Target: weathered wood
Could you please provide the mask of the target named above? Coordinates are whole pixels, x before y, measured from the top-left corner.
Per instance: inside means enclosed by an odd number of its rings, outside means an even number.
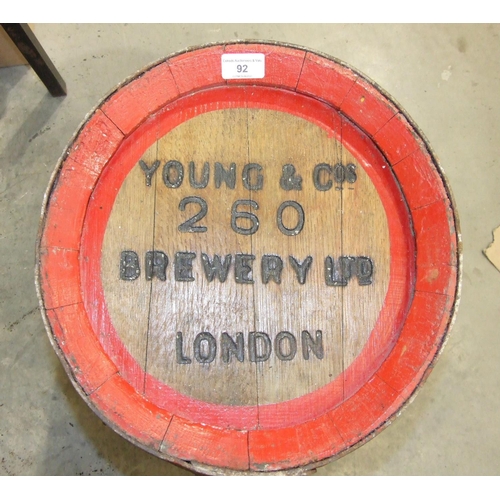
[[[1,26],[9,36],[26,60],[37,74],[53,97],[65,96],[67,93],[65,82],[33,32],[28,23],[2,23]]]
[[[299,48],[269,42],[207,46],[169,57],[123,84],[92,113],[59,163],[46,198],[39,241],[37,281],[49,335],[77,389],[99,415],[124,436],[158,456],[204,473],[298,473],[333,459],[364,443],[396,415],[425,380],[446,338],[456,308],[461,269],[458,227],[450,193],[441,171],[419,131],[391,99],[367,79],[340,62]],[[266,68],[264,79],[222,80],[221,55],[225,54],[265,54]]]

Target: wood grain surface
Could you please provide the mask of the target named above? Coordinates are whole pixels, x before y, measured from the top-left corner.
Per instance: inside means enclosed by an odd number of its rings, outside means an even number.
[[[79,393],[104,421],[132,442],[161,457],[202,473],[224,474],[284,471],[297,474],[349,451],[370,439],[399,413],[427,377],[443,347],[456,310],[461,272],[461,241],[452,198],[443,175],[422,134],[395,102],[366,78],[339,61],[300,48],[271,43],[222,44],[182,52],[151,66],[121,85],[91,113],[61,159],[46,196],[37,251],[37,286],[50,340]],[[225,53],[264,53],[267,69],[263,79],[224,82],[220,73],[221,55]]]
[[[354,157],[323,129],[310,122],[282,112],[244,108],[207,112],[183,123],[153,144],[130,172],[119,191],[107,225],[102,252],[102,282],[112,322],[124,345],[147,373],[187,396],[213,403],[235,405],[263,405],[293,399],[313,391],[334,380],[359,355],[373,329],[385,299],[389,277],[390,246],[386,214],[372,182]],[[328,286],[325,277],[325,258],[332,257],[336,266],[340,256],[368,256],[376,267],[371,285],[360,285],[354,275],[345,286]],[[283,234],[277,224],[278,208],[289,199],[301,205],[304,215],[303,229],[296,235]],[[250,235],[238,234],[231,226],[231,207],[239,200],[250,200],[257,205],[241,204],[239,210],[253,212],[259,221],[258,231]],[[165,280],[145,278],[144,259],[148,251],[162,251],[168,258]],[[209,332],[216,340],[218,350],[212,362],[197,362],[194,355],[195,338],[202,332]],[[132,250],[138,255],[142,274],[135,280],[119,279],[120,254]],[[202,232],[181,232],[178,226],[200,211],[200,204],[193,202],[180,211],[181,200],[195,196],[207,202],[207,215],[193,226],[207,229]],[[208,281],[201,256],[205,253],[213,263],[214,255],[231,260],[224,283],[216,277]],[[234,340],[239,332],[244,338],[243,362],[232,355],[229,363],[223,359],[222,335],[224,331]],[[267,361],[250,362],[249,333],[262,331],[272,340],[271,348],[258,338],[256,348],[272,350]],[[192,281],[178,281],[175,272],[175,257],[179,252],[192,253]],[[316,340],[316,331],[322,332],[323,355],[321,360],[313,352],[304,360],[301,332],[306,331]],[[172,188],[163,181],[164,166],[173,160],[184,166],[181,186]],[[235,278],[236,254],[253,256],[249,278],[254,283],[238,283]],[[235,185],[233,190],[224,183],[216,187],[215,166],[217,161],[228,171],[231,163],[235,164]],[[290,190],[279,187],[284,165],[293,165],[300,183]],[[282,225],[294,229],[300,220],[297,208],[288,206],[282,210]],[[262,260],[280,258],[282,270],[265,278],[262,274]],[[289,257],[302,265],[307,258],[313,259],[301,285]],[[192,362],[180,364],[176,356],[176,332],[182,332],[183,352]],[[335,165],[338,179],[343,176],[341,166],[352,165],[355,181],[335,182]],[[333,169],[319,169],[321,186],[331,185],[330,190],[317,190],[313,178],[314,168],[323,163]],[[248,182],[259,189],[246,189],[243,179],[244,165],[257,164],[263,169],[251,168]],[[158,162],[149,187],[141,162],[151,166]],[[175,185],[178,181],[178,163],[166,170]],[[280,359],[276,352],[276,339],[281,331],[278,354],[292,359]],[[194,184],[202,187],[192,187],[189,165],[193,162]],[[251,227],[251,221],[241,218],[236,224]],[[202,183],[204,167],[209,178]],[[208,349],[207,340],[200,347]]]

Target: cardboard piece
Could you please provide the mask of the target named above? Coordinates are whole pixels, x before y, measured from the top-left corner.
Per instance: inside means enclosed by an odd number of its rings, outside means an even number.
[[[21,65],[27,65],[28,63],[24,57],[2,27],[0,27],[0,67],[7,67]],[[29,24],[30,27],[33,31],[33,24]]]
[[[493,231],[493,242],[483,251],[486,256],[495,267],[500,271],[500,226]]]

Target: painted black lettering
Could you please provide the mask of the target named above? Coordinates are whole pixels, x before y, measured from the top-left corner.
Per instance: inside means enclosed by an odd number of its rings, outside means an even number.
[[[304,330],[301,335],[302,347],[302,352],[304,360],[308,360],[311,350],[318,359],[323,359],[324,355],[324,351],[322,335],[322,331],[317,329],[316,334],[314,340],[309,332]]]
[[[178,188],[182,184],[184,176],[184,167],[179,161],[175,160],[171,160],[164,164],[162,175],[163,181],[166,186],[170,188]]]
[[[352,277],[356,261],[356,257],[350,256],[341,256],[339,259],[340,266],[342,279],[347,283],[350,279]]]
[[[352,183],[356,182],[357,178],[356,170],[356,166],[355,165],[351,163],[346,166],[345,179],[346,177],[347,182]]]
[[[367,257],[361,256],[357,257],[356,264],[356,273],[358,280],[359,285],[368,285],[372,284],[373,280],[374,263],[371,259]]]
[[[120,280],[132,281],[136,279],[140,276],[140,269],[139,258],[136,252],[132,251],[122,251],[120,255]]]
[[[251,200],[238,200],[233,203],[231,211],[231,226],[233,230],[239,234],[248,235],[254,234],[259,228],[259,221],[256,215],[250,212],[238,210],[240,205],[248,205],[256,211],[259,207],[258,202]],[[240,219],[250,222],[250,227],[243,227],[236,222]],[[249,225],[246,222],[244,225],[245,226]]]
[[[145,272],[146,280],[151,280],[155,276],[162,281],[166,281],[166,270],[169,261],[167,256],[164,252],[158,251],[147,251],[145,258]]]
[[[327,191],[332,188],[333,182],[331,178],[333,171],[332,167],[326,163],[321,163],[316,165],[313,171],[313,182],[316,189],[320,191]],[[322,172],[327,172],[328,176],[328,180],[324,183],[324,173],[322,176]]]
[[[235,356],[238,361],[243,362],[244,360],[244,340],[243,333],[240,332],[236,334],[236,341],[225,332],[223,332],[221,336],[220,344],[221,352],[221,357],[224,363],[230,363],[233,355]]]
[[[235,189],[236,179],[236,163],[230,163],[229,170],[225,170],[222,164],[218,162],[215,162],[215,171],[214,175],[215,181],[215,187],[219,189],[224,181],[229,189]]]
[[[208,212],[208,206],[207,202],[203,199],[199,197],[195,196],[189,196],[181,200],[179,204],[179,209],[183,212],[188,204],[198,204],[200,208],[199,212],[189,219],[183,223],[178,226],[179,231],[184,232],[196,233],[207,232],[207,226],[194,226],[194,224],[204,218]]]
[[[195,279],[192,274],[192,261],[196,256],[196,254],[191,252],[177,252],[175,255],[174,268],[175,280],[181,282],[189,282]]]
[[[182,332],[177,332],[176,337],[176,360],[178,364],[191,364],[192,360],[184,354],[183,349],[183,336]]]
[[[249,360],[252,362],[262,362],[268,360],[271,354],[272,350],[272,345],[271,340],[267,334],[263,332],[250,332],[248,338],[248,344]]]
[[[151,184],[152,177],[160,165],[160,161],[159,160],[155,160],[151,166],[151,167],[148,166],[146,162],[141,159],[139,162],[141,168],[145,175],[146,182],[146,186],[150,188]]]
[[[255,256],[250,254],[235,254],[235,279],[236,283],[249,284],[255,283],[252,276],[252,262],[255,258]]]
[[[206,188],[208,184],[209,180],[209,163],[207,162],[204,163],[202,171],[201,178],[198,182],[196,179],[196,167],[194,161],[190,161],[189,166],[189,180],[190,184],[193,188],[200,189]]]
[[[202,363],[211,363],[215,358],[217,350],[217,346],[215,338],[208,332],[200,332],[195,338],[193,346],[194,350],[194,355],[197,362]]]
[[[336,182],[341,184],[344,182],[345,178],[345,167],[341,164],[339,163],[334,166],[334,178]]]
[[[352,275],[352,267],[356,260],[356,257],[346,256],[342,256],[337,260],[337,264],[335,264],[335,260],[328,255],[325,259],[325,281],[328,286],[346,286]]]
[[[307,274],[309,270],[313,260],[312,256],[308,256],[301,264],[294,256],[289,256],[289,261],[296,274],[299,284],[305,284]]]
[[[305,220],[305,216],[304,211],[301,205],[295,201],[289,200],[282,203],[279,207],[277,213],[277,223],[278,227],[282,233],[288,236],[293,236],[299,234],[302,230],[304,226]],[[282,218],[283,218],[283,212],[287,207],[293,208],[297,213],[298,220],[296,226],[293,228],[288,228],[284,226]]]
[[[274,255],[262,255],[261,266],[262,281],[264,284],[268,284],[271,278],[275,283],[280,284],[281,282],[281,275],[283,268],[283,263],[282,259],[278,256]]]
[[[296,173],[295,166],[291,164],[287,164],[282,167],[282,175],[280,179],[280,186],[284,191],[298,190],[302,190],[302,177]]]
[[[221,263],[220,255],[214,255],[212,262],[208,255],[204,253],[201,254],[203,266],[206,277],[209,282],[212,282],[215,276],[217,276],[220,282],[225,282],[227,278],[232,258],[231,254],[227,255]]]
[[[288,361],[292,360],[295,356],[297,351],[297,342],[295,338],[291,333],[286,331],[282,331],[276,336],[274,344],[276,356],[282,361]],[[284,348],[284,344],[288,344],[287,349]]]
[[[261,190],[263,187],[264,178],[261,172],[264,168],[262,166],[256,163],[249,163],[244,166],[242,176],[243,184],[246,189],[251,190]],[[256,174],[252,175],[252,171],[256,171]]]

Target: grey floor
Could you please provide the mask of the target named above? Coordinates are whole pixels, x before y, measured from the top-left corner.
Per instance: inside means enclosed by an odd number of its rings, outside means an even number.
[[[490,243],[493,229],[500,225],[500,25],[272,25],[179,25],[94,25],[36,25],[34,31],[66,81],[69,94],[64,98],[52,98],[30,68],[23,66],[0,69],[0,475],[181,475],[190,473],[154,457],[130,444],[101,422],[76,394],[50,344],[43,325],[34,284],[34,254],[42,199],[56,162],[84,117],[115,85],[150,63],[191,45],[238,39],[269,39],[301,45],[339,58],[370,77],[393,96],[421,128],[441,162],[455,196],[462,227],[464,264],[462,299],[446,349],[417,398],[399,418],[373,440],[352,453],[317,470],[317,475],[498,475],[500,471],[500,273],[481,252]]]

